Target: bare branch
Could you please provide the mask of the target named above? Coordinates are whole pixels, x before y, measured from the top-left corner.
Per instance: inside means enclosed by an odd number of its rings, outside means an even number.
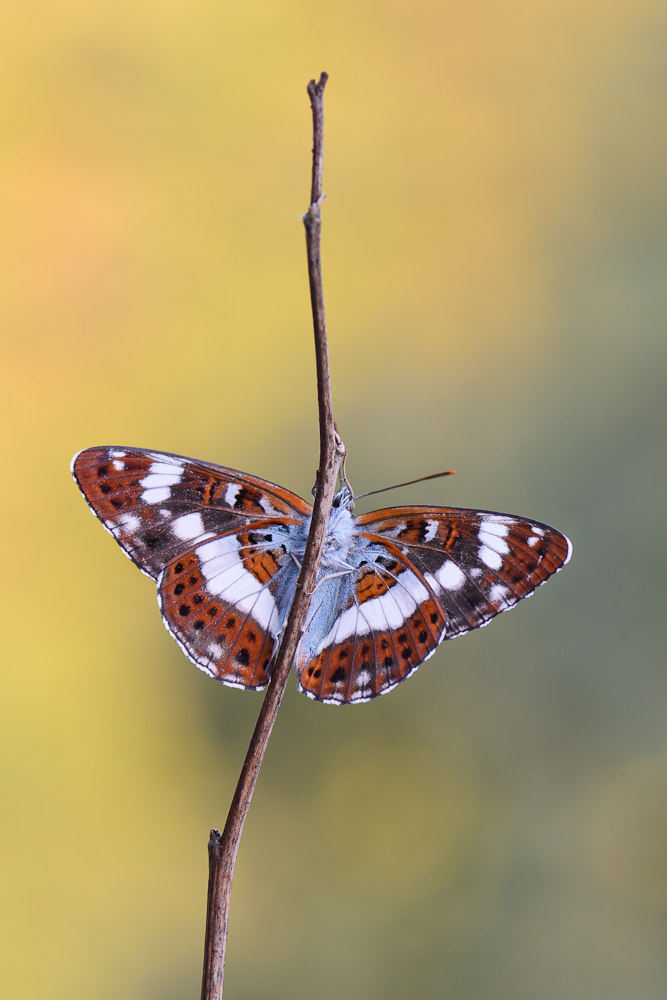
[[[304,627],[312,593],[314,589],[338,474],[345,450],[334,427],[321,270],[321,220],[323,144],[323,95],[328,76],[323,72],[318,82],[311,80],[308,86],[313,115],[313,162],[310,206],[304,217],[315,342],[320,432],[320,459],[312,519],[301,570],[296,585],[295,594],[267,692],[253,734],[222,835],[212,829],[209,842],[209,878],[202,1000],[222,1000],[229,906],[234,869],[241,835],[259,771],[285,688],[298,643]]]

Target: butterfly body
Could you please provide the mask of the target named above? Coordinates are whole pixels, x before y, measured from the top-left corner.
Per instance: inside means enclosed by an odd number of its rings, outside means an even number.
[[[532,592],[570,559],[571,543],[559,532],[542,523],[498,512],[429,506],[388,508],[354,518],[352,494],[344,487],[334,498],[315,587],[295,659],[299,689],[312,698],[334,704],[362,702],[391,690],[434,652],[440,642],[482,626]],[[292,601],[310,526],[312,507],[293,493],[266,481],[231,469],[170,454],[139,449],[99,447],[79,452],[72,461],[72,474],[92,510],[136,565],[156,582],[163,623],[193,662],[224,684],[245,689],[265,688]]]

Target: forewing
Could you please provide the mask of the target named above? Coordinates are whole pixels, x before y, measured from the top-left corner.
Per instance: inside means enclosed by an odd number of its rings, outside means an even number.
[[[248,689],[260,689],[268,683],[271,664],[285,609],[291,601],[286,589],[293,591],[294,564],[289,553],[289,534],[268,520],[254,523],[249,527],[205,540],[168,561],[158,580],[158,600],[166,627],[194,663],[210,675],[228,685]]]
[[[320,605],[332,600],[337,588],[335,580],[324,581],[314,595],[304,636],[297,650],[296,665],[300,690],[317,700],[335,704],[364,702],[389,691],[408,676],[433,653],[444,635],[446,622],[444,610],[432,589],[415,566],[390,542],[381,541],[367,549],[367,558],[355,572],[345,605],[336,615],[327,634],[310,642]]]
[[[264,480],[227,468],[172,454],[125,447],[96,447],[79,452],[72,461],[72,474],[92,510],[128,555],[144,573],[156,579],[165,564],[200,541],[261,519],[291,520],[298,524],[311,514],[311,506],[292,493]]]
[[[519,600],[532,594],[534,590],[569,561],[572,545],[562,533],[541,522],[493,511],[436,507],[405,507],[384,509],[360,516],[355,521],[359,529],[395,544],[421,572],[436,594],[446,614],[445,638],[451,638],[486,624],[494,616],[515,606]]]

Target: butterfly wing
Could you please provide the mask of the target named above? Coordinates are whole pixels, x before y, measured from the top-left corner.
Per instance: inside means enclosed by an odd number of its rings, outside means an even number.
[[[446,620],[444,611],[433,589],[410,560],[391,542],[369,536],[360,536],[363,554],[357,568],[350,575],[323,580],[313,596],[305,630],[295,658],[299,689],[314,699],[334,704],[364,702],[389,691],[408,676],[433,653],[444,636]]]
[[[259,520],[292,518],[301,522],[312,513],[310,505],[291,492],[266,481],[235,470],[172,454],[125,447],[96,447],[79,452],[72,461],[72,474],[91,509],[128,555],[143,572],[155,580],[168,560],[177,556],[194,543]]]
[[[298,566],[290,556],[295,540],[305,539],[304,522],[311,514],[311,506],[292,493],[266,481],[234,470],[172,454],[125,447],[98,447],[79,452],[72,461],[72,474],[93,512],[140,569],[157,582],[159,603],[164,623],[189,658],[208,674],[232,686],[259,690],[267,684],[277,639],[291,601]]]
[[[567,563],[571,554],[571,543],[561,532],[540,522],[498,512],[472,509],[417,506],[379,510],[358,517],[355,522],[360,529],[395,544],[408,557],[432,588],[444,610],[447,621],[444,638],[449,639],[486,624],[496,615],[513,607],[520,599],[530,596],[534,590]]]
[[[100,447],[79,452],[72,461],[72,474],[93,512],[141,570],[158,582],[158,597],[165,625],[195,664],[230,686],[257,689],[267,685],[277,640],[291,603],[298,566],[291,553],[302,551],[310,505],[282,487],[235,470],[167,453],[120,447]],[[329,576],[322,570],[296,657],[299,689],[319,700],[334,703],[366,701],[393,688],[434,652],[439,642],[481,626],[525,597],[568,562],[572,548],[566,537],[546,524],[496,512],[438,507],[404,507],[379,510],[355,519],[356,555],[351,570]]]
[[[563,534],[543,523],[497,512],[455,508],[407,507],[380,510],[355,518],[355,527],[362,554],[354,571],[338,580],[324,580],[314,595],[306,631],[298,649],[296,661],[300,689],[312,698],[335,704],[366,701],[393,688],[431,655],[440,642],[485,625],[498,614],[509,609],[564,566],[570,558],[571,544]],[[334,617],[323,615],[326,607],[336,608]]]
[[[240,531],[231,531],[203,541],[169,560],[158,578],[158,601],[166,627],[192,661],[211,676],[230,686],[259,690],[268,684],[271,662],[276,651],[276,642],[292,599],[298,567],[291,557],[291,525],[267,521],[254,523]]]

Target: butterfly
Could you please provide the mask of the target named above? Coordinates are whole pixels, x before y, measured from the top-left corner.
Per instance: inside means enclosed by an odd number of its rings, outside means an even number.
[[[383,509],[353,517],[353,495],[345,485],[334,497],[316,585],[295,657],[298,689],[313,699],[332,704],[365,702],[389,691],[413,673],[442,642],[488,624],[496,615],[513,607],[567,563],[573,547],[565,535],[543,523],[493,511],[433,506],[404,506]],[[207,674],[232,687],[255,690],[266,687],[293,597],[312,515],[312,506],[286,489],[246,473],[173,454],[126,447],[93,447],[80,452],[72,459],[72,474],[92,511],[141,571],[156,581],[159,606],[165,626],[191,660]]]

